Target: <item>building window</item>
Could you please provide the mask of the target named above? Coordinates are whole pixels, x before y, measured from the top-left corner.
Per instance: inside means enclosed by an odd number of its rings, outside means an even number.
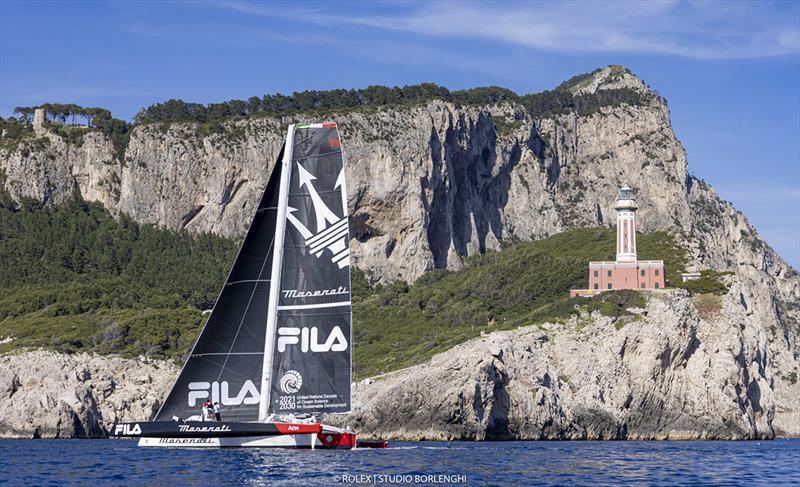
[[[640,288],[645,288],[645,283],[641,283],[640,286]]]
[[[595,276],[593,277],[598,277],[598,272],[599,271],[595,270],[593,275]]]
[[[655,288],[657,289],[659,288],[659,284],[657,281],[655,284]]]
[[[607,276],[610,277],[612,276],[612,271],[609,270],[607,273]]]
[[[641,276],[643,276],[644,278],[645,274],[645,270],[641,270]]]
[[[612,289],[612,284],[610,283],[608,283],[607,287],[608,289]]]
[[[654,272],[655,277],[656,276],[659,276],[659,271],[657,268]]]
[[[599,287],[600,286],[596,283],[594,283],[594,288],[596,291]]]

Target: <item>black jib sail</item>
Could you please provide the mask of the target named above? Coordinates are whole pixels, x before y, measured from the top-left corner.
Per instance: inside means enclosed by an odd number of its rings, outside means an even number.
[[[273,171],[246,236],[211,314],[169,395],[156,416],[156,421],[168,421],[176,417],[184,419],[200,414],[202,405],[207,399],[220,403],[225,421],[258,421],[261,398],[261,385],[268,303],[273,256],[273,249],[281,174],[280,155]]]
[[[271,291],[276,294],[274,325],[269,328],[275,339],[267,363],[272,375],[264,380],[269,386],[269,403],[262,406],[262,418],[265,413],[337,413],[350,411],[351,357],[352,346],[351,327],[349,233],[344,169],[338,129],[334,123],[333,124],[297,125],[287,138],[287,153],[290,157],[290,171],[284,188],[289,196],[285,202],[285,224],[277,227],[283,230],[283,249],[279,274],[280,287]]]

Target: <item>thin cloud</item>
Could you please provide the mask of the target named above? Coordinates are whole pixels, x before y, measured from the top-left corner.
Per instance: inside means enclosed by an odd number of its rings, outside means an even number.
[[[665,0],[645,2],[620,1],[616,2],[577,1],[553,3],[534,2],[516,3],[490,3],[440,2],[403,5],[381,3],[382,11],[359,15],[346,15],[316,8],[299,10],[242,2],[227,4],[229,8],[251,15],[288,18],[294,21],[330,26],[353,25],[388,31],[408,32],[423,36],[458,38],[479,38],[542,50],[560,52],[624,52],[660,54],[703,59],[732,59],[773,57],[800,53],[800,9],[793,3],[697,2]]]

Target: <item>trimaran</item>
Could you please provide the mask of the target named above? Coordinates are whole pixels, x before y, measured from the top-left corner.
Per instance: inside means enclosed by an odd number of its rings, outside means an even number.
[[[211,313],[179,375],[153,421],[118,423],[111,428],[114,437],[139,437],[139,446],[341,448],[352,448],[357,445],[356,434],[351,430],[320,424],[315,415],[350,412],[351,406],[352,352],[349,234],[344,162],[336,123],[290,125],[284,144],[239,252]],[[207,421],[202,406],[208,401],[221,404],[223,421]],[[386,447],[386,441],[358,442],[358,446]]]

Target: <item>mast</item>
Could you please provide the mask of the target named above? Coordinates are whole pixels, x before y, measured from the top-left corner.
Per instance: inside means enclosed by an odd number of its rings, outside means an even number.
[[[267,317],[267,325],[265,339],[260,393],[259,416],[259,422],[266,422],[269,415],[270,394],[271,388],[270,384],[273,358],[273,347],[276,329],[278,303],[280,292],[281,271],[283,256],[289,186],[291,177],[291,165],[293,153],[295,125],[291,124],[288,128],[282,164],[282,168],[279,191],[271,273]]]

